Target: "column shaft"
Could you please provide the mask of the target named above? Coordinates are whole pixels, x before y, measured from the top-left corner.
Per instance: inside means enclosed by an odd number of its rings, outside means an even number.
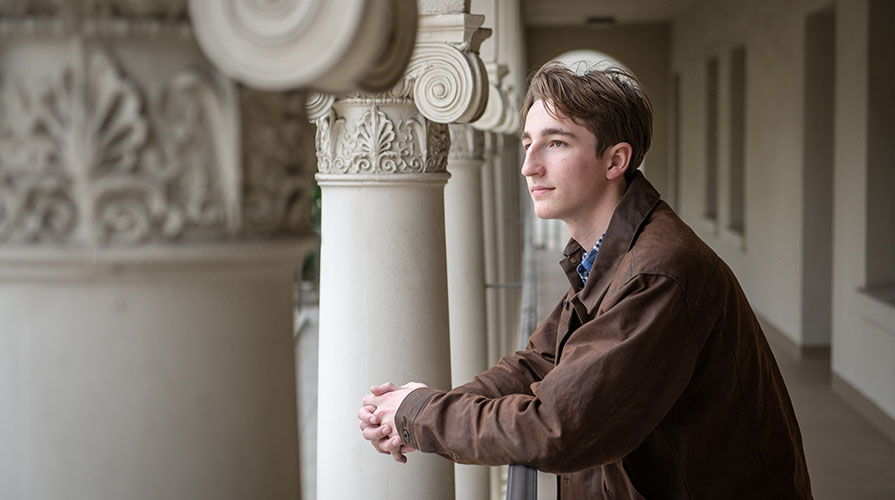
[[[444,175],[440,179],[409,182],[328,183],[322,180],[322,225],[318,409],[318,498],[322,500],[351,498],[378,499],[454,499],[451,463],[433,455],[413,454],[406,465],[397,464],[386,457],[379,456],[359,434],[356,413],[371,384],[389,381],[419,381],[434,387],[450,387],[449,338],[445,260],[443,192]]]
[[[95,500],[102,499],[212,498],[238,500],[246,498],[295,499],[298,494],[296,414],[291,327],[294,264],[314,240],[302,245],[202,250],[189,259],[76,261],[65,257],[32,261],[6,256],[0,266],[0,347],[0,396],[3,402],[0,442],[6,443],[0,459],[5,478],[0,488],[2,498]]]
[[[483,229],[481,169],[483,163],[481,145],[482,133],[464,125],[451,125],[452,148],[447,167],[452,176],[445,190],[445,215],[450,323],[452,386],[464,384],[488,368],[487,349],[487,326]],[[485,499],[489,493],[489,469],[485,467],[456,464],[455,469],[455,488],[458,499]]]

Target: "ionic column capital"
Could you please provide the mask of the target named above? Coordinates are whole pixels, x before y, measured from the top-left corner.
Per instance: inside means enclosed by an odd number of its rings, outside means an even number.
[[[403,78],[387,92],[376,94],[353,92],[336,97],[312,94],[307,102],[308,116],[317,126],[318,179],[333,180],[328,176],[341,174],[369,176],[445,173],[451,141],[447,123],[464,123],[477,119],[484,110],[488,93],[486,71],[476,51],[489,30],[479,30],[483,17],[460,13],[456,14],[424,15],[420,17],[418,41]]]
[[[239,0],[189,0],[189,10],[197,39],[208,57],[228,76],[253,87],[271,90],[310,88],[336,93],[358,90],[376,92],[388,89],[401,77],[414,46],[417,17],[417,6],[415,0],[303,0],[262,2]]]
[[[486,107],[481,117],[473,123],[473,126],[481,130],[493,131],[500,132],[501,127],[507,120],[507,116],[510,112],[506,94],[501,84],[503,79],[507,72],[506,66],[495,62],[490,62],[485,64],[487,71],[489,86],[489,95]]]
[[[464,14],[421,15],[419,28],[418,41],[405,76],[405,82],[413,87],[413,98],[417,107],[426,118],[441,123],[467,123],[478,119],[484,111],[488,98],[488,80],[487,73],[477,52],[482,41],[490,35],[490,30],[480,28],[484,21],[484,16]]]

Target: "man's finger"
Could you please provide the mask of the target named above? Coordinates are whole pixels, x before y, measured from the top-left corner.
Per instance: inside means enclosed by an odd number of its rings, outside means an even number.
[[[375,440],[370,442],[371,444],[378,453],[383,454],[390,454],[390,452],[386,451],[380,447],[380,442]]]
[[[371,393],[376,396],[380,396],[386,393],[391,392],[400,388],[400,387],[391,382],[387,382],[387,383],[376,386],[371,387]]]
[[[358,417],[363,424],[374,425],[379,423],[378,417],[374,415],[376,408],[371,405],[366,405],[358,410]]]
[[[388,437],[391,432],[390,426],[385,425],[379,426],[369,426],[362,430],[363,437],[368,440],[372,441],[379,440],[383,438]]]
[[[362,400],[362,406],[371,406],[376,407],[379,403],[378,396],[374,394],[366,394]]]

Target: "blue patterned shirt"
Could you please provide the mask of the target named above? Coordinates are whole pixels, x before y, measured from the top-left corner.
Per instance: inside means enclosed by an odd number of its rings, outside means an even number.
[[[582,281],[582,286],[586,283],[598,252],[605,235],[605,231],[593,248],[584,255],[581,262],[576,269]]]

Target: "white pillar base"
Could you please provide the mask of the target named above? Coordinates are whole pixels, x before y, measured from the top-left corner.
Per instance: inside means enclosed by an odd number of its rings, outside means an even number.
[[[137,500],[204,498],[243,500],[247,498],[296,499],[299,493],[292,325],[294,267],[313,242],[312,237],[295,243],[226,245],[198,248],[110,251],[76,257],[61,251],[27,250],[27,255],[0,255],[0,427],[0,497],[12,499]]]

